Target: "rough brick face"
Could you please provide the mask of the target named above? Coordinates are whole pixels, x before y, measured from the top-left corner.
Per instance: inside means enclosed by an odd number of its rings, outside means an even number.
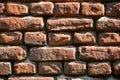
[[[62,64],[59,62],[46,62],[42,63],[39,63],[39,73],[38,71],[39,75],[57,75],[62,73]]]
[[[36,73],[36,69],[35,64],[27,63],[16,63],[14,66],[15,75],[16,74],[35,74]]]
[[[106,9],[106,15],[109,16],[116,16],[116,17],[120,15],[120,3],[116,3],[118,2],[114,3],[108,3]]]
[[[11,67],[11,63],[7,62],[0,62],[0,75],[10,75],[12,72]]]
[[[118,62],[114,63],[113,68],[113,74],[119,76],[120,74],[120,63],[116,63]]]
[[[86,72],[86,64],[84,63],[75,62],[71,62],[69,63],[65,63],[64,67],[64,71],[65,75],[72,75],[70,76],[75,75],[84,75]]]
[[[102,33],[99,35],[98,42],[100,45],[119,45],[120,41],[120,37],[119,33]]]
[[[32,48],[30,51],[30,59],[34,61],[52,61],[65,60],[74,60],[75,58],[75,49],[73,48],[66,48],[62,47],[64,48],[60,47],[61,48],[57,47],[53,47],[55,48]]]
[[[71,36],[69,33],[50,33],[48,34],[49,40],[49,45],[55,46],[64,45],[68,45],[72,43]]]
[[[9,47],[5,46],[1,46],[3,47],[0,47],[0,60],[22,60],[26,58],[26,50],[19,46],[7,46]]]
[[[88,75],[93,76],[105,75],[104,76],[106,75],[110,75],[112,71],[111,72],[111,67],[109,63],[104,63],[106,62],[102,63],[89,63],[88,66]]]
[[[25,44],[32,45],[45,45],[46,43],[46,37],[45,33],[41,32],[26,32],[25,35],[24,40]]]
[[[42,2],[38,3],[32,3],[30,9],[31,14],[36,15],[49,15],[53,14],[53,10],[54,6],[52,2]]]
[[[87,32],[79,33],[75,32],[77,33],[74,33],[74,44],[90,44],[88,45],[92,44],[91,45],[96,43],[96,41],[95,34],[91,32]]]
[[[47,22],[47,30],[52,31],[69,31],[67,30],[71,31],[72,29],[72,31],[83,30],[92,30],[93,28],[93,23],[92,19],[85,19],[71,18],[55,18],[53,19],[48,19]]]
[[[2,32],[4,33],[0,33],[0,44],[20,44],[22,39],[22,33],[18,32]]]
[[[23,18],[13,17],[9,17],[7,18],[0,18],[0,31],[3,30],[7,31],[6,30],[8,31],[15,30],[39,30],[43,29],[43,19],[41,18],[37,18],[27,17]]]
[[[104,14],[104,5],[99,3],[82,3],[81,6],[81,13],[86,16],[103,16]]]
[[[24,15],[28,14],[28,7],[27,6],[23,4],[11,3],[7,3],[6,6],[6,11],[7,15],[18,15],[16,16],[20,15]]]
[[[68,15],[72,16],[79,15],[80,5],[80,4],[76,2],[71,2],[73,3],[69,2],[67,3],[56,3],[55,5],[54,14],[57,16],[70,16]]]
[[[0,3],[0,14],[4,13],[4,10],[5,8],[3,3]]]

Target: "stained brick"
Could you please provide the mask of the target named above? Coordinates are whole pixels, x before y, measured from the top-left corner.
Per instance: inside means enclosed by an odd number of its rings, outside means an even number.
[[[100,76],[104,75],[105,76],[110,75],[112,71],[111,68],[110,64],[108,63],[103,62],[101,63],[89,63],[88,66],[88,75],[91,76]]]
[[[11,63],[7,62],[0,62],[0,75],[10,75],[12,72],[11,67]]]
[[[6,11],[7,15],[18,15],[16,16],[21,15],[27,15],[28,13],[28,7],[27,6],[23,4],[11,3],[7,3],[6,6]]]
[[[17,46],[1,46],[0,49],[0,60],[22,60],[26,58],[26,51],[23,47]]]
[[[22,33],[20,32],[3,32],[1,33],[0,34],[0,44],[20,44],[22,40]]]
[[[50,18],[52,19],[48,19],[47,22],[47,30],[50,31],[72,31],[70,30],[74,31],[83,30],[81,31],[86,30],[92,30],[93,28],[93,20],[91,19],[86,19],[72,18]]]
[[[29,63],[16,63],[14,66],[15,75],[16,74],[35,74],[36,73],[36,69],[35,64]]]
[[[39,63],[39,73],[38,71],[39,75],[55,75],[62,74],[62,63],[58,62],[46,62],[42,63]]]
[[[52,15],[53,14],[53,10],[54,6],[52,2],[41,2],[37,3],[32,3],[30,9],[31,14],[36,15]]]
[[[72,75],[70,76],[77,75],[84,75],[86,72],[86,64],[85,63],[75,62],[68,62],[66,63],[65,63],[64,67],[64,71],[65,75]]]
[[[5,9],[4,3],[0,3],[0,14],[4,13],[4,9]]]
[[[55,3],[54,14],[57,16],[75,16],[79,15],[80,5],[79,3],[75,2],[69,2],[67,3]]]
[[[46,43],[46,34],[43,32],[26,32],[25,35],[24,40],[25,44],[32,45],[45,45]]]
[[[75,60],[75,49],[73,48],[57,47],[49,48],[45,47],[47,48],[32,48],[30,51],[30,60],[35,61],[52,61],[67,60]]]
[[[19,18],[17,17],[9,17],[5,18],[0,18],[0,31],[4,31],[2,30],[7,31],[5,30],[9,31],[13,30],[11,31],[16,30],[24,30],[22,31],[27,30],[42,30],[43,28],[44,23],[43,25],[43,20],[40,16],[39,19],[37,16],[36,18],[30,17]]]
[[[55,46],[64,45],[68,45],[72,43],[71,39],[71,35],[68,33],[49,33],[48,36],[49,45]]]
[[[104,14],[104,5],[99,3],[85,3],[87,2],[81,4],[81,13],[86,16],[103,16]]]
[[[74,35],[74,44],[81,44],[88,45],[92,45],[96,43],[96,38],[95,35],[96,37],[95,33],[91,32],[80,32],[82,33],[75,32]]]

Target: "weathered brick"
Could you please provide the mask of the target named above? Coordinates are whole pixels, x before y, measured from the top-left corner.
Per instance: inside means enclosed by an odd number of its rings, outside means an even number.
[[[66,3],[55,3],[55,5],[54,12],[55,16],[74,16],[79,15],[80,5],[78,2],[68,2]]]
[[[113,16],[118,17],[120,14],[120,3],[118,2],[114,3],[108,3],[106,7],[106,15],[109,16]]]
[[[113,19],[105,17],[102,17],[99,19],[98,20],[96,23],[96,30],[99,31],[120,31],[120,19]]]
[[[74,44],[81,44],[92,45],[96,43],[95,33],[91,32],[80,32],[82,33],[75,32],[74,35]]]
[[[30,60],[35,61],[52,61],[67,60],[75,60],[75,49],[73,48],[57,47],[52,47],[54,48],[50,47],[52,48],[32,48],[30,51]]]
[[[18,15],[16,16],[20,15],[24,15],[28,14],[28,7],[27,6],[23,4],[11,3],[7,3],[6,6],[6,11],[7,15]]]
[[[1,33],[0,34],[0,44],[20,44],[22,39],[22,33],[18,32],[3,32]]]
[[[22,31],[27,30],[42,30],[43,28],[44,23],[43,25],[43,19],[40,17],[33,18],[33,17],[17,18],[19,17],[8,17],[6,18],[0,18],[0,31],[7,30],[7,31],[16,30],[24,30]]]
[[[54,78],[50,77],[12,77],[7,80],[54,80]]]
[[[54,6],[52,2],[40,2],[38,3],[32,3],[30,7],[30,10],[31,14],[36,15],[52,15],[53,14],[53,10]]]
[[[114,63],[113,68],[113,74],[119,76],[120,74],[120,63],[119,62],[115,62],[117,63]]]
[[[26,51],[27,50],[23,49],[23,47],[17,46],[1,46],[0,49],[0,60],[22,60],[26,58]]]
[[[0,75],[10,75],[12,73],[11,68],[11,63],[7,62],[0,62]]]
[[[35,64],[29,63],[16,63],[14,66],[14,70],[15,74],[35,74],[36,73],[36,69]]]
[[[119,45],[120,43],[120,34],[118,33],[112,33],[106,32],[108,33],[101,33],[99,36],[98,41],[99,45]]]
[[[50,31],[69,31],[74,30],[72,31],[83,30],[92,30],[93,28],[93,20],[91,19],[85,19],[81,18],[83,19],[75,18],[50,18],[52,19],[48,19],[47,22],[47,30]]]
[[[46,43],[46,34],[43,32],[26,32],[25,35],[24,40],[25,44],[32,45],[45,45]]]
[[[4,10],[5,8],[3,3],[0,3],[0,14],[4,13]]]
[[[62,63],[58,62],[45,62],[43,63],[39,63],[39,70],[38,74],[41,75],[57,75],[62,73]]]
[[[49,33],[48,36],[49,45],[55,46],[62,45],[68,45],[72,43],[71,39],[71,35],[68,33]]]
[[[79,2],[88,1],[90,0],[45,0],[43,1],[47,1],[60,2]]]
[[[64,71],[65,75],[72,75],[70,76],[77,75],[84,75],[86,72],[86,64],[85,63],[75,62],[68,62],[66,63],[65,63],[64,67]]]
[[[104,5],[99,3],[88,3],[84,2],[86,3],[81,3],[81,13],[86,16],[103,16],[104,14]]]
[[[88,75],[91,76],[105,76],[110,75],[112,71],[111,68],[110,64],[106,62],[102,62],[100,63],[89,63],[88,66]]]

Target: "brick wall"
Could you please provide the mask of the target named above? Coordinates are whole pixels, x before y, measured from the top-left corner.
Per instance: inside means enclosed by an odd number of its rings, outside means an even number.
[[[120,80],[119,75],[120,77],[120,31],[120,4],[119,0],[4,0],[0,2],[0,80]]]

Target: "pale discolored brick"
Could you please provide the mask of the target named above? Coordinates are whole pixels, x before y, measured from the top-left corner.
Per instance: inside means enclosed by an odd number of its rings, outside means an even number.
[[[62,74],[62,63],[58,62],[45,62],[43,63],[39,63],[39,70],[38,74],[41,75],[55,75]]]
[[[24,40],[25,44],[32,45],[46,45],[46,34],[43,32],[26,32],[24,38]]]
[[[0,14],[4,13],[4,9],[5,9],[4,3],[0,3]]]
[[[36,69],[35,64],[29,63],[16,63],[14,66],[14,70],[15,74],[35,74],[36,73]]]
[[[91,32],[80,32],[82,33],[75,32],[74,35],[74,44],[81,44],[88,45],[92,45],[96,43],[96,37],[95,33]]]
[[[105,76],[110,75],[112,71],[111,68],[110,64],[105,62],[101,62],[103,63],[89,63],[88,66],[88,75],[91,76],[100,76],[104,75]]]
[[[0,62],[0,75],[8,75],[12,74],[11,65],[11,63],[9,62]]]
[[[22,39],[22,33],[20,32],[3,32],[1,33],[0,34],[0,44],[20,44]]]
[[[65,75],[72,75],[70,76],[77,75],[84,75],[86,72],[86,64],[85,63],[75,62],[66,62],[64,66],[64,71]]]
[[[80,18],[82,19],[76,18],[52,18],[47,20],[47,25],[46,26],[48,31],[74,31],[83,30],[81,31],[86,30],[92,30],[93,28],[93,20],[91,19],[86,19]]]
[[[40,48],[42,47],[38,48],[32,48],[30,51],[30,60],[35,61],[53,61],[68,60],[75,60],[75,49],[73,48],[57,47],[46,48],[48,47],[44,48]]]
[[[52,15],[53,14],[53,10],[54,6],[52,2],[40,2],[38,3],[32,3],[30,7],[30,10],[31,14],[36,15]]]
[[[48,36],[49,45],[53,46],[64,45],[68,45],[72,43],[71,39],[71,35],[68,33],[49,33]]]

